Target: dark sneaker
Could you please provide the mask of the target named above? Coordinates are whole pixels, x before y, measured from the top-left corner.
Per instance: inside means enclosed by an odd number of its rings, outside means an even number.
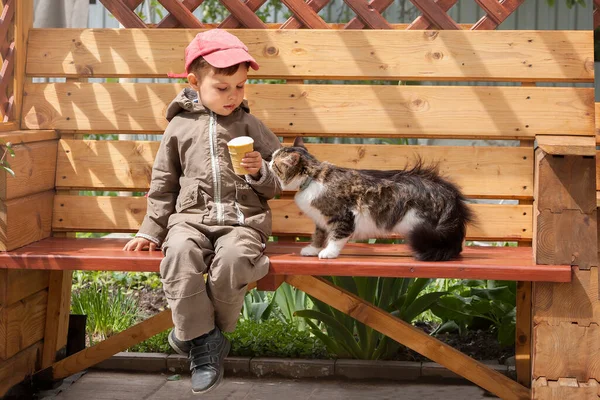
[[[190,351],[192,347],[192,341],[183,341],[176,338],[174,329],[168,334],[168,341],[170,345],[178,354],[188,356]]]
[[[223,335],[217,326],[205,339],[193,339],[192,346],[189,354],[190,364],[190,368],[192,375],[191,380],[192,392],[195,394],[202,394],[218,387],[222,380],[224,372],[224,360],[230,349],[230,343]]]

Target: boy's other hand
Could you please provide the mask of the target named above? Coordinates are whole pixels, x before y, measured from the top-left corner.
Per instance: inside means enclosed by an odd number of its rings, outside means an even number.
[[[153,242],[141,237],[131,239],[124,247],[123,250],[126,251],[140,251],[148,248],[149,251],[153,251],[157,249],[157,245]]]
[[[252,177],[256,179],[262,165],[262,159],[261,155],[258,151],[254,151],[246,154],[242,160],[240,165],[245,168]]]

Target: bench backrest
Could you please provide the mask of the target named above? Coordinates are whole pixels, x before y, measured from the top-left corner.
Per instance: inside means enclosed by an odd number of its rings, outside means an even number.
[[[520,204],[474,204],[480,225],[468,229],[468,240],[532,241],[534,184],[534,139],[538,135],[594,136],[594,97],[592,87],[534,87],[537,82],[577,83],[593,81],[593,44],[591,31],[393,31],[234,30],[260,64],[245,92],[252,112],[288,143],[296,136],[324,138],[370,138],[374,144],[310,144],[309,148],[318,158],[346,167],[396,169],[412,164],[417,153],[426,161],[439,161],[443,173],[457,183],[469,198],[519,200]],[[27,77],[67,77],[66,83],[27,83],[21,122],[23,128],[60,130],[52,230],[67,232],[136,232],[144,216],[151,169],[159,142],[132,140],[83,140],[83,134],[161,134],[166,126],[165,107],[186,83],[127,83],[113,79],[98,84],[87,78],[165,78],[168,72],[181,72],[185,47],[197,30],[35,29],[30,32],[26,68]],[[302,236],[311,234],[314,224],[300,213],[288,195],[272,201],[274,235]],[[402,143],[405,138],[460,139],[520,139],[522,146],[410,146]],[[132,192],[133,196],[82,196],[79,191]],[[522,86],[510,85],[496,86],[467,84],[494,81],[528,83]],[[431,81],[461,82],[452,85]]]

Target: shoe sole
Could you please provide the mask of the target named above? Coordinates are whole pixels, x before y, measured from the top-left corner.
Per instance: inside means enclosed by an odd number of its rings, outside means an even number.
[[[221,363],[220,369],[220,373],[218,378],[213,385],[201,391],[196,391],[192,389],[192,393],[196,395],[204,394],[208,392],[216,389],[221,385],[223,381],[224,371],[224,359],[228,354],[230,350],[231,346],[231,343],[226,339],[225,338],[226,344],[223,353],[224,353],[223,360]]]
[[[169,334],[168,337],[168,342],[169,344],[178,354],[186,356],[189,355],[189,349],[187,352],[183,350],[178,346],[176,344],[172,339],[172,334]]]

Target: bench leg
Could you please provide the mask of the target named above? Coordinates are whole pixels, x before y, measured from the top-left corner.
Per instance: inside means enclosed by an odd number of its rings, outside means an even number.
[[[473,359],[405,322],[393,316],[352,294],[334,285],[323,279],[310,276],[286,276],[286,282],[314,297],[351,316],[361,322],[414,350],[454,372],[466,378],[503,399],[530,399],[530,390],[500,373]]]
[[[171,312],[170,308],[156,315],[105,340],[95,345],[70,356],[52,365],[52,377],[56,380],[67,377],[92,366],[116,354],[173,326]]]
[[[531,383],[531,328],[532,324],[531,309],[532,311],[531,292],[532,286],[531,282],[517,282],[516,317],[515,359],[515,364],[517,377],[517,381],[526,387],[530,387]]]
[[[66,352],[66,346],[70,306],[72,278],[72,271],[49,271],[50,276],[47,309],[41,367],[44,369],[53,364],[57,358],[57,352]]]

